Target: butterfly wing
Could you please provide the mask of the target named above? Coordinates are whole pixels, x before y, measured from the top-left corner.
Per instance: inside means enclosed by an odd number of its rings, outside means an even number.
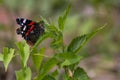
[[[18,24],[22,27],[20,27],[16,30],[17,34],[22,35],[22,37],[26,40],[29,45],[34,45],[38,39],[44,32],[44,23],[41,23],[39,24],[31,20],[26,19],[22,18],[17,18],[16,20],[17,24]],[[43,22],[43,21],[42,20],[42,22]]]

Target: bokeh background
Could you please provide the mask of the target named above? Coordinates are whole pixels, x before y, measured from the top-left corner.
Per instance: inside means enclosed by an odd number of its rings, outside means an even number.
[[[72,6],[68,17],[65,25],[64,34],[64,41],[66,45],[76,36],[84,34],[92,31],[99,27],[103,26],[103,25],[107,24],[107,25],[104,30],[98,33],[95,37],[90,40],[84,48],[83,47],[80,53],[86,58],[81,62],[80,61],[80,66],[83,67],[91,79],[92,80],[120,80],[120,0],[70,0],[20,0],[0,0],[0,52],[2,52],[3,47],[11,47],[16,48],[15,43],[19,41],[24,40],[21,37],[16,34],[16,29],[18,26],[15,21],[17,17],[21,17],[31,19],[35,21],[40,21],[40,16],[41,16],[47,19],[48,21],[53,22],[57,25],[57,22],[58,16],[62,15],[68,4],[70,2]],[[4,67],[2,62],[0,62],[0,80],[15,80],[15,70],[21,69],[20,68],[19,57],[18,59],[14,58],[10,64],[7,72],[4,71]],[[33,66],[30,60],[28,63],[29,66]],[[50,55],[49,51],[46,53]],[[49,50],[51,49],[49,48],[45,48]]]

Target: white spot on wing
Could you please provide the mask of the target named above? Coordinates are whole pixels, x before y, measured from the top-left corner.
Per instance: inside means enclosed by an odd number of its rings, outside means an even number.
[[[22,26],[25,24],[21,23]]]
[[[21,33],[23,34],[25,32],[22,31]]]
[[[26,29],[26,26],[24,26],[23,31],[27,30]]]
[[[26,19],[25,20],[24,18],[23,23],[26,23]]]

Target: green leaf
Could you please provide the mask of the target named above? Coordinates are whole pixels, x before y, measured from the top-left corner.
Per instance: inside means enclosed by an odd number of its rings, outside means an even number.
[[[3,55],[4,54],[0,53],[0,61],[3,61]]]
[[[41,20],[44,21],[45,25],[46,28],[49,24],[48,22],[44,17],[40,16]]]
[[[38,76],[34,79],[36,80],[42,80],[47,74],[58,62],[55,58],[52,58],[50,59],[41,66],[40,69]]]
[[[22,66],[23,68],[26,67],[27,63],[30,53],[30,49],[29,45],[25,42],[19,42],[18,41],[17,46],[19,50],[20,57],[22,61]]]
[[[79,61],[83,58],[81,56],[70,53],[59,53],[61,54],[57,54],[55,57],[59,60],[64,60],[60,63],[60,67],[69,66],[76,63],[81,62]]]
[[[75,71],[73,77],[75,80],[90,80],[90,79],[86,73],[82,68],[78,67]]]
[[[41,48],[39,53],[33,54],[32,57],[34,63],[37,70],[38,72],[39,69],[44,56],[45,49],[43,48]]]
[[[50,45],[50,47],[54,49],[59,49],[57,48],[61,47],[62,43],[62,39],[56,39],[58,40],[53,40]]]
[[[56,49],[57,49],[63,46],[64,45],[63,42],[63,37],[62,32],[58,31],[56,31],[55,33],[54,31],[53,38],[52,36],[53,40],[50,45],[51,48]]]
[[[79,52],[81,48],[85,45],[85,43],[89,41],[89,39],[90,39],[98,32],[102,30],[105,26],[105,25],[102,27],[101,27],[94,31],[90,33],[80,36],[77,37],[72,40],[67,49],[68,52],[72,52],[75,53]]]
[[[5,69],[6,72],[7,70],[8,64],[9,64],[13,57],[14,51],[14,49],[10,48],[9,50],[6,46],[4,49],[3,47],[3,52],[4,56],[3,57]]]
[[[80,61],[80,58],[75,59],[66,60],[59,66],[61,67],[68,66],[76,63]]]
[[[55,55],[55,58],[59,60],[62,60],[75,58],[78,56],[79,58],[80,56],[69,52],[65,53],[67,52],[63,53],[60,53]]]
[[[58,35],[59,31],[55,25],[53,24],[49,24],[46,28],[49,33],[51,37],[56,37]]]
[[[71,43],[69,45],[67,51],[69,52],[73,52],[74,53],[79,49],[82,47],[86,40],[87,36],[88,35],[84,35],[77,37],[73,39]]]
[[[63,31],[66,19],[70,10],[71,6],[71,4],[69,4],[63,16],[60,16],[58,20],[59,29]]]
[[[24,49],[24,55],[23,59],[24,67],[28,64],[27,63],[30,53],[30,48],[28,44],[25,44]]]
[[[53,76],[49,75],[47,75],[41,80],[56,80]]]
[[[29,67],[18,71],[16,71],[16,76],[17,80],[31,80],[31,75],[32,77],[31,73],[31,69]]]
[[[61,45],[63,45],[63,37],[62,32],[58,30],[56,26],[53,24],[49,24],[46,28],[50,38],[54,39],[53,40],[50,45],[51,48],[56,49],[60,48]]]
[[[24,43],[20,42],[16,43],[16,44],[19,50],[19,53],[21,58],[21,60],[24,55],[24,46],[23,48],[25,41]]]

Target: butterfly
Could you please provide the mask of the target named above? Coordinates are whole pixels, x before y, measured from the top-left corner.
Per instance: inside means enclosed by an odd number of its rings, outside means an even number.
[[[19,26],[20,24],[20,27],[16,29],[16,33],[19,35],[20,35],[25,39],[28,44],[28,45],[33,46],[39,38],[39,37],[43,35],[45,31],[44,28],[44,22],[42,21],[38,22],[40,23],[27,19],[21,18],[17,18],[16,21]]]

